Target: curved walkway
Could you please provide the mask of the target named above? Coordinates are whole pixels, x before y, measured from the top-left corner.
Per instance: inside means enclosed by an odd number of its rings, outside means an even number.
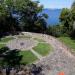
[[[54,49],[55,50],[48,55],[49,56],[43,57],[39,54],[37,53],[33,50],[31,50],[32,53],[37,56],[40,60],[39,60],[35,63],[38,65],[43,65],[43,71],[42,72],[46,75],[59,75],[59,72],[64,72],[65,75],[75,75],[75,56],[72,55],[69,51],[67,47],[58,40],[55,38],[51,36],[46,35],[44,34],[45,35],[41,34],[31,33],[26,33],[28,34],[35,38],[35,37],[38,38],[39,38],[44,40],[51,45],[52,45],[52,46]]]
[[[38,37],[43,39],[48,43],[52,45],[54,49],[54,51],[47,56],[38,61],[36,64],[46,66],[43,68],[43,72],[46,74],[44,75],[59,75],[59,72],[64,72],[65,75],[75,75],[75,56],[74,56],[69,52],[68,48],[55,38],[51,36],[46,35],[38,34],[33,33],[32,35],[35,37]],[[34,34],[36,35],[33,35]]]

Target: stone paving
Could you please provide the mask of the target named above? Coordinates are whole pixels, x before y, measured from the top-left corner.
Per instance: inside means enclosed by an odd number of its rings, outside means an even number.
[[[8,47],[12,50],[14,49],[25,50],[29,50],[33,47],[37,45],[38,42],[34,40],[30,39],[26,39],[22,38],[23,39],[15,39],[10,41],[5,45]]]
[[[46,75],[59,75],[60,72],[64,72],[65,75],[75,75],[75,56],[74,56],[69,52],[68,48],[55,38],[51,36],[46,35],[42,35],[38,34],[40,38],[44,39],[45,41],[53,46],[54,50],[54,51],[47,56],[42,59],[35,64],[42,65],[46,66],[47,67],[43,69],[45,74]]]
[[[25,37],[27,38],[23,37],[24,38],[18,38],[18,36],[24,36],[25,35],[19,35],[17,36],[7,36],[9,39],[9,37],[13,37],[14,39],[7,42],[8,43],[0,42],[0,44],[6,44],[7,47],[11,49],[9,50],[19,49],[17,50],[26,51],[28,50],[31,51],[40,61],[43,56],[38,53],[34,50],[32,48],[38,45],[39,41],[34,39],[34,37],[29,38]],[[25,34],[26,37],[27,36],[31,36],[27,34],[29,33]]]
[[[59,75],[60,72],[63,72],[64,74],[65,75],[75,75],[75,56],[74,56],[69,52],[68,48],[64,45],[58,40],[55,38],[54,37],[43,34],[29,33],[28,32],[23,34],[27,34],[33,37],[33,38],[37,38],[36,37],[44,40],[51,45],[52,45],[52,46],[54,49],[55,50],[48,55],[44,57],[41,57],[41,59],[34,63],[38,64],[36,65],[42,65],[46,67],[44,67],[42,72],[46,75]],[[38,56],[39,55],[34,52],[33,53],[34,53]]]

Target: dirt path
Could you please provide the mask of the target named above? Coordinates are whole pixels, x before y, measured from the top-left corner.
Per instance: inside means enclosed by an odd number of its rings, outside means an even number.
[[[59,72],[64,72],[65,74],[66,75],[75,75],[75,56],[72,55],[67,49],[67,47],[60,42],[55,38],[50,36],[45,35],[35,34],[34,37],[38,37],[43,39],[48,43],[52,45],[54,49],[54,51],[47,56],[45,57],[41,60],[37,62],[38,65],[42,65],[46,66],[43,68],[43,73],[44,71],[45,75],[58,75]]]

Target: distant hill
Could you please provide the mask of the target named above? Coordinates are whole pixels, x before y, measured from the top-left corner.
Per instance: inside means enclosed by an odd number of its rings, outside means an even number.
[[[61,9],[45,9],[41,12],[44,13],[48,14],[49,17],[48,17],[47,21],[48,25],[55,25],[59,23],[59,18],[61,11]]]

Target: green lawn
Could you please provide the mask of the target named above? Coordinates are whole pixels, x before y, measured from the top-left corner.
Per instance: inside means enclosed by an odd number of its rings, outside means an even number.
[[[28,36],[22,35],[24,36],[18,36],[18,38],[28,38],[28,39],[32,37]]]
[[[0,48],[4,47],[6,45],[4,44],[0,44]]]
[[[42,39],[36,38],[33,39],[36,40],[39,42],[46,42]]]
[[[70,48],[75,52],[75,40],[73,40],[69,37],[59,37],[61,38],[57,38]]]
[[[27,64],[34,62],[36,59],[37,61],[37,58],[32,52],[28,51],[21,51],[20,54],[23,55],[22,61],[20,62]]]
[[[7,42],[14,39],[13,37],[9,37],[7,38],[2,38],[0,41],[1,42]]]
[[[35,51],[44,56],[47,55],[51,50],[52,52],[52,48],[49,44],[45,43],[40,43],[35,47],[33,48]]]

